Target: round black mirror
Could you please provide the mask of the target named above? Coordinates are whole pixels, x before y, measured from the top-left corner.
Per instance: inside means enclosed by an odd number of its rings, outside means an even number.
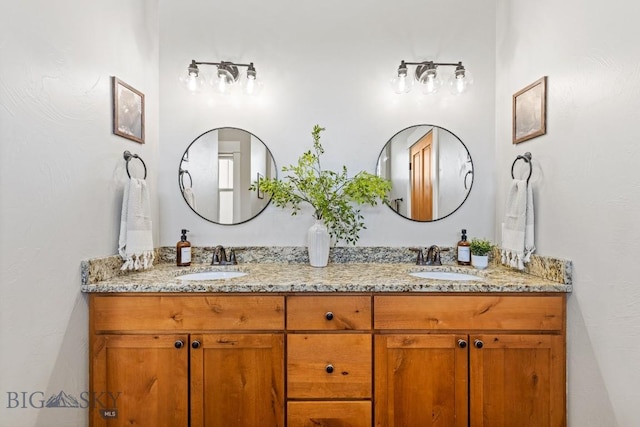
[[[259,138],[246,130],[229,127],[223,127],[210,130],[197,137],[186,149],[180,162],[178,177],[179,187],[185,201],[194,212],[204,219],[219,224],[230,225],[243,223],[252,219],[263,211],[270,202],[270,197],[262,193],[248,190],[252,183],[263,178],[277,177],[277,169],[271,152]]]
[[[470,193],[474,177],[473,163],[467,147],[455,134],[442,127],[424,124],[407,127],[390,138],[379,155],[376,170],[377,175],[391,181],[392,189],[388,196],[390,208],[403,217],[416,221],[427,222],[442,219],[450,215],[460,208]]]

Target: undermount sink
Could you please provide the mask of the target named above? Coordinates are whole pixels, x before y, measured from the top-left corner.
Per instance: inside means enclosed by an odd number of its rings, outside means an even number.
[[[182,280],[189,280],[193,281],[204,280],[214,280],[229,279],[244,276],[248,274],[246,272],[234,271],[207,271],[203,272],[193,273],[177,276],[177,279]]]
[[[418,272],[414,272],[408,273],[412,276],[420,278],[440,280],[457,281],[477,281],[484,280],[480,277],[475,275],[465,273],[445,271],[420,271]]]

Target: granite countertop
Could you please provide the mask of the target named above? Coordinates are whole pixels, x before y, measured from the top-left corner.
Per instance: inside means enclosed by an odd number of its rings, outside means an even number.
[[[473,268],[454,265],[444,265],[440,267],[419,266],[408,263],[331,263],[325,268],[315,268],[303,263],[249,263],[232,266],[213,266],[205,264],[193,264],[189,267],[176,267],[174,263],[163,262],[146,271],[125,274],[92,283],[83,283],[81,290],[88,293],[155,292],[195,293],[202,292],[228,293],[233,292],[248,293],[309,292],[470,292],[572,292],[571,282],[561,283],[494,264],[485,270],[477,270]],[[451,271],[477,275],[479,280],[457,281],[427,279],[410,276],[408,272],[429,271]],[[202,271],[240,271],[249,273],[245,276],[228,279],[197,281],[180,280],[180,275]]]

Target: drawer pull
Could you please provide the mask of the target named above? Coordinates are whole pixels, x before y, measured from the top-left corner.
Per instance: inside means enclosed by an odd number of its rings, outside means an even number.
[[[201,344],[198,340],[194,340],[191,345],[191,346],[193,349],[197,349],[200,348]]]
[[[467,347],[467,341],[463,339],[459,339],[457,343],[459,348],[463,349]]]
[[[478,339],[477,338],[474,342],[474,346],[478,349],[479,349],[483,348],[484,344],[482,340]]]
[[[174,346],[176,349],[180,349],[184,346],[184,342],[181,340],[176,340],[174,344]]]
[[[325,316],[326,320],[330,320],[329,321],[333,320],[334,316],[334,314],[330,311],[325,314]]]
[[[325,369],[327,373],[331,374],[332,373],[334,372],[334,368],[332,364],[328,364],[330,365],[327,365]]]

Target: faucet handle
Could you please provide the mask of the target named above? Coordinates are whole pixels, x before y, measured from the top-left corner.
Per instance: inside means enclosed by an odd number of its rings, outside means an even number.
[[[424,265],[424,256],[423,249],[419,247],[411,247],[410,250],[413,251],[417,252],[416,266],[417,265]]]
[[[230,251],[229,259],[228,261],[230,264],[237,265],[236,251],[232,248]]]

